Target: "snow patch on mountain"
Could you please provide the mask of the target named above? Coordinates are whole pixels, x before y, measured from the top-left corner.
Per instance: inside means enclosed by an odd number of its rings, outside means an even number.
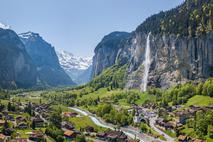
[[[57,53],[59,60],[61,66],[72,79],[76,84],[81,85],[87,83],[91,80],[92,66],[92,57],[79,57],[75,56],[71,53],[64,51],[60,51],[62,52],[57,52]]]
[[[92,57],[78,57],[73,55],[73,54],[66,51],[60,51],[62,52],[57,52],[57,53],[59,60],[60,63],[63,69],[64,68],[66,70],[74,69],[85,70],[89,68],[92,64]]]
[[[0,28],[5,29],[10,29],[12,28],[8,25],[4,24],[0,22]]]

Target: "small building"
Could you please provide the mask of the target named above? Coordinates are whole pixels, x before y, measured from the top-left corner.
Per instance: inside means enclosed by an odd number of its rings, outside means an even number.
[[[28,127],[29,126],[25,123],[19,123],[17,127],[17,128],[22,129],[27,129]]]
[[[181,142],[188,142],[188,140],[187,136],[183,135],[179,135],[178,137],[178,141]]]
[[[12,121],[15,121],[14,116],[10,115],[5,115],[5,119]]]
[[[0,142],[5,142],[6,140],[6,136],[4,134],[0,133]]]
[[[87,132],[91,132],[90,133],[95,131],[93,127],[89,126],[87,126],[86,128],[85,126],[85,131]]]
[[[79,113],[73,112],[64,112],[61,114],[65,117],[76,117],[78,114]]]
[[[104,133],[97,133],[96,136],[98,139],[105,141],[106,139],[107,134],[103,132]]]
[[[24,122],[28,121],[24,118],[25,117],[19,116],[17,117],[16,118],[16,123]]]
[[[34,133],[30,134],[29,139],[33,141],[34,141],[38,142],[36,141],[42,141],[44,138],[44,134],[41,132],[32,132]]]
[[[35,127],[43,127],[44,125],[44,120],[39,117],[35,117],[37,118],[33,118],[32,123],[36,124],[35,125]]]
[[[111,142],[115,142],[113,141],[118,142],[127,142],[128,139],[126,135],[121,131],[110,131],[108,132],[107,133],[107,141]]]
[[[8,128],[4,130],[4,134],[7,136],[11,136],[13,132],[14,134],[15,130],[16,129],[10,128]]]
[[[4,126],[5,122],[4,120],[0,120],[0,126]]]
[[[75,138],[76,135],[74,131],[70,130],[66,130],[64,133],[64,135],[67,139],[71,139]]]
[[[62,128],[70,130],[73,130],[75,128],[71,123],[67,122],[62,122],[61,127],[62,125]]]

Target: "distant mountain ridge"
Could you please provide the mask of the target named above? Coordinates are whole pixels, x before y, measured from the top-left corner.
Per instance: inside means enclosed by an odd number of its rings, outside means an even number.
[[[91,80],[91,74],[92,66],[91,68],[92,62],[92,58],[90,57],[78,57],[73,55],[73,54],[66,51],[57,51],[57,53],[61,66],[72,79],[72,80],[78,84],[84,84]]]

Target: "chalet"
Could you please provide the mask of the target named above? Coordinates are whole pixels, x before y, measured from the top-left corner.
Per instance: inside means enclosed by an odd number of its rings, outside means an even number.
[[[0,126],[4,126],[5,122],[4,120],[0,120]]]
[[[176,127],[170,122],[166,122],[164,125],[165,129],[172,129]]]
[[[126,135],[121,131],[111,131],[107,132],[107,141],[110,142],[115,142],[113,141],[120,142],[127,142],[127,138],[128,139]]]
[[[85,126],[85,131],[87,132],[91,132],[90,133],[95,131],[93,127],[89,126],[87,126],[86,128]]]
[[[156,124],[160,126],[165,128],[166,129],[172,129],[176,127],[176,124],[173,122],[172,121],[168,122],[163,122],[165,121],[161,118],[160,118],[156,120]]]
[[[185,124],[187,119],[190,118],[190,114],[187,108],[186,110],[184,110],[177,112],[176,111],[176,115],[175,113],[176,117],[178,117],[179,121],[179,123],[184,124]]]
[[[30,134],[29,139],[30,140],[38,142],[36,141],[42,141],[44,138],[44,134],[41,132],[32,132],[34,133]]]
[[[104,133],[97,133],[96,136],[98,139],[105,141],[106,139],[107,134],[103,132]]]
[[[62,128],[70,130],[73,130],[75,128],[71,123],[67,122],[62,122],[61,127],[62,125]]]
[[[64,133],[65,138],[70,139],[71,139],[75,138],[76,134],[74,131],[70,130],[66,130]]]
[[[17,116],[16,119],[16,123],[25,122],[27,121],[24,117],[20,116]]]
[[[79,113],[71,112],[64,112],[61,114],[65,117],[76,117],[78,114]]]
[[[14,116],[10,115],[5,115],[5,119],[12,121],[15,121]]]
[[[0,133],[0,142],[5,142],[6,140],[6,136],[4,134]]]
[[[43,127],[44,125],[44,120],[39,117],[36,117],[32,119],[32,123],[36,124],[35,125],[35,127]]]
[[[16,129],[10,128],[8,128],[4,130],[4,134],[7,136],[11,136],[13,132],[14,134],[15,130]]]
[[[183,135],[179,135],[178,137],[178,141],[181,142],[188,142],[188,140],[187,136]]]
[[[27,124],[22,122],[23,123],[19,123],[17,127],[17,128],[21,129],[25,129],[29,127],[28,126]]]

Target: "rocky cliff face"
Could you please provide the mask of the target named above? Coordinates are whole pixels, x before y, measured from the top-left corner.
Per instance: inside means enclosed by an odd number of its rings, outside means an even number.
[[[93,58],[93,67],[92,72],[93,76],[95,76],[101,73],[103,70],[104,69],[111,66],[116,63],[115,62],[116,58],[119,51],[122,47],[122,41],[125,41],[130,35],[129,33],[123,32],[114,32],[104,37],[100,43],[99,43],[95,49],[95,55]]]
[[[33,86],[36,85],[36,75],[37,77],[36,68],[31,59],[27,53],[23,44],[16,33],[13,31],[9,29],[4,29],[0,28],[0,88],[8,88],[12,89],[19,88],[28,88]]]
[[[60,66],[59,61],[54,48],[48,43],[44,40],[42,38],[39,34],[29,32],[18,35],[24,44],[27,52],[32,59],[37,68],[38,76],[38,83],[42,84],[40,85],[51,86],[69,85],[73,85],[75,84]]]
[[[205,79],[213,75],[213,32],[197,37],[180,37],[173,35],[151,35],[150,45],[151,57],[151,66],[149,70],[149,76],[148,81],[149,86],[154,86],[166,88],[179,83],[183,83],[187,81],[202,79]],[[130,41],[132,44],[122,49],[122,50],[118,56],[120,60],[124,60],[121,58],[125,58],[129,52],[129,64],[126,88],[139,88],[143,85],[144,61],[144,57],[146,46],[147,34],[141,33],[135,33]]]
[[[169,11],[159,13],[148,18],[127,38],[120,39],[118,44],[105,46],[102,41],[96,48],[94,59],[93,69],[94,75],[96,75],[106,68],[116,64],[121,65],[128,64],[127,78],[125,84],[125,88],[139,88],[140,90],[143,83],[145,54],[147,43],[147,37],[149,32],[151,32],[149,44],[150,44],[150,48],[151,64],[149,69],[148,86],[155,86],[165,88],[181,83],[192,81],[203,80],[209,77],[213,76],[213,24],[211,4],[213,4],[208,0],[199,1],[191,0],[186,0],[183,4]]]

